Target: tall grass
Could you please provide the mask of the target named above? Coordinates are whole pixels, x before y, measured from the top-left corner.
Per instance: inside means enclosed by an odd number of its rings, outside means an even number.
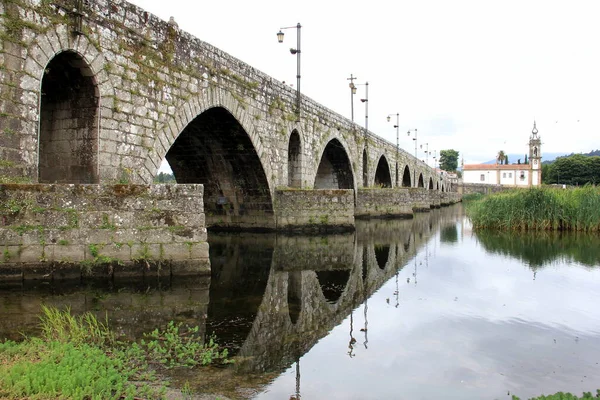
[[[42,314],[40,318],[40,324],[43,336],[48,341],[57,341],[63,343],[71,343],[75,345],[79,345],[84,343],[102,347],[116,344],[116,340],[114,334],[108,327],[108,323],[101,323],[92,313],[85,313],[80,316],[76,316],[72,315],[69,307],[64,311],[55,308],[42,305]]]
[[[467,203],[466,211],[472,222],[475,229],[524,230],[568,230],[573,231],[596,232],[600,231],[600,189],[594,186],[589,185],[584,187],[569,190],[553,188],[537,188],[525,190],[517,190],[490,195],[481,199]]]

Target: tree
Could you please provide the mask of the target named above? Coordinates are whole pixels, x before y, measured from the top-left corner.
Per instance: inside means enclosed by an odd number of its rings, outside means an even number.
[[[508,165],[509,163],[508,155],[505,155],[504,162],[505,165]]]
[[[504,161],[506,156],[505,152],[502,150],[500,150],[497,155],[496,159],[496,163],[499,164],[503,164]]]
[[[439,160],[441,169],[448,172],[453,172],[457,170],[459,153],[458,151],[451,149],[446,150],[440,150],[440,156]]]
[[[544,183],[553,184],[560,184],[583,185],[587,183],[595,184],[600,182],[600,156],[585,156],[580,154],[576,154],[571,156],[557,158],[554,162],[549,164],[546,171],[542,165],[542,179]]]
[[[525,154],[524,164],[528,164],[528,156],[529,155]]]

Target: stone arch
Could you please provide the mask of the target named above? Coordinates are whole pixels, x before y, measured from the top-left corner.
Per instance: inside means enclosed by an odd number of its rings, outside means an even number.
[[[294,188],[298,188],[302,187],[302,147],[299,133],[295,128],[290,135],[288,146],[288,187]]]
[[[369,186],[368,165],[368,156],[366,146],[363,150],[362,159],[362,173],[363,187],[367,187]]]
[[[402,181],[402,187],[410,187],[412,186],[411,181],[411,173],[410,169],[408,165],[406,165],[404,169]]]
[[[350,279],[351,270],[345,269],[337,270],[324,271],[316,271],[316,276],[323,295],[329,305],[337,303],[346,289],[347,286]]]
[[[79,53],[68,50],[58,53],[47,65],[43,73],[39,106],[38,165],[38,181],[42,183],[98,183],[99,99],[99,92],[92,70]]]
[[[429,183],[428,189],[430,190],[433,190],[434,188],[433,184],[433,180],[430,176]]]
[[[337,138],[333,138],[327,144],[323,150],[316,174],[314,184],[314,189],[355,189],[354,177],[350,161],[345,147]]]
[[[423,174],[421,173],[420,172],[418,180],[418,184],[417,187],[424,188],[424,183]]]
[[[148,154],[149,161],[146,165],[146,170],[142,172],[141,179],[145,182],[151,182],[157,174],[161,163],[172,145],[182,132],[196,117],[212,108],[223,108],[230,114],[244,130],[257,154],[268,181],[271,194],[276,186],[275,177],[276,175],[272,167],[268,162],[268,157],[262,143],[260,136],[256,131],[254,124],[249,122],[255,120],[250,113],[228,91],[218,88],[213,88],[209,91],[199,91],[205,94],[197,96],[176,107],[177,112],[164,122],[162,129],[156,129],[153,149]],[[207,81],[204,88],[208,87]]]
[[[386,188],[391,188],[392,184],[391,175],[389,165],[385,155],[381,155],[375,173],[375,186],[378,186]]]
[[[165,155],[178,183],[200,183],[204,185],[204,208],[207,226],[214,228],[274,228],[273,205],[269,180],[265,171],[262,161],[250,135],[232,113],[224,107],[212,107],[195,116],[181,131]]]
[[[38,121],[41,125],[42,86],[49,64],[63,53],[69,53],[77,62],[75,68],[79,68],[83,76],[92,80],[95,84],[94,95],[97,99],[95,152],[94,161],[90,161],[87,165],[94,164],[91,182],[101,181],[105,171],[100,166],[109,164],[100,160],[101,156],[98,150],[100,147],[99,142],[108,135],[103,134],[107,122],[102,117],[106,109],[110,109],[113,105],[114,89],[104,68],[105,59],[102,53],[83,35],[72,36],[64,25],[58,25],[50,28],[42,35],[36,35],[32,41],[26,46],[27,52],[24,59],[23,68],[27,73],[21,84],[23,90],[37,93],[37,96],[22,96],[23,106],[32,109],[38,110]],[[37,153],[30,158],[37,161],[38,181],[40,166],[39,154],[40,146],[40,125],[35,140]],[[78,180],[76,181],[88,181],[88,179]],[[115,135],[111,135],[113,140]]]

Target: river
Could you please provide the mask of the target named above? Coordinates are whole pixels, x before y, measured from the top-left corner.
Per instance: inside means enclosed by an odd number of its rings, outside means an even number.
[[[473,232],[460,204],[416,215],[415,219],[357,221],[355,233],[315,236],[263,234],[209,234],[212,277],[190,279],[158,279],[150,275],[127,282],[45,283],[27,282],[21,285],[5,285],[0,288],[0,338],[17,338],[23,333],[36,333],[40,305],[70,306],[75,313],[89,311],[107,317],[112,328],[134,339],[172,319],[199,326],[206,335],[215,334],[219,342],[231,348],[237,363],[224,367],[177,372],[173,377],[177,384],[187,384],[195,392],[220,393],[233,399],[417,399],[510,399],[513,393],[523,398],[560,391],[580,392],[600,389],[600,240],[597,236],[570,234],[506,234]]]

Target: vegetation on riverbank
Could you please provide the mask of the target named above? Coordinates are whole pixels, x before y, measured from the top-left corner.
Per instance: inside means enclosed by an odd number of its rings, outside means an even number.
[[[562,230],[592,232],[600,232],[600,188],[588,185],[588,186],[568,190],[555,188],[536,188],[525,190],[516,190],[489,195],[478,200],[467,202],[466,211],[472,222],[475,229],[522,230]]]
[[[164,331],[155,330],[138,343],[119,342],[106,323],[99,322],[90,312],[78,317],[71,315],[69,310],[64,311],[43,307],[41,321],[42,334],[40,338],[28,338],[19,343],[12,341],[0,342],[0,397],[10,399],[35,398],[44,399],[73,398],[106,399],[163,398],[166,388],[155,375],[165,368],[190,367],[215,363],[230,362],[226,349],[221,350],[212,337],[204,342],[198,333],[198,327],[190,328],[171,322]]]

